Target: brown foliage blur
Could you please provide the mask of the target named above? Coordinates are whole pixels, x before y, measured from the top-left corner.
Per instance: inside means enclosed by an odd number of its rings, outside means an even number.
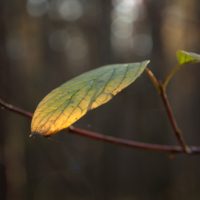
[[[196,0],[185,1],[179,0],[164,0],[160,1],[152,0],[65,0],[22,0],[20,1],[0,1],[0,98],[7,102],[32,112],[43,97],[56,87],[81,73],[108,64],[134,62],[151,59],[149,67],[158,79],[163,80],[169,71],[177,64],[176,57],[176,50],[183,50],[200,53],[200,39],[199,34],[200,14],[200,2]],[[177,155],[171,160],[168,155],[160,153],[136,150],[104,143],[61,132],[49,139],[41,137],[29,138],[30,130],[30,120],[1,109],[0,116],[0,199],[17,200],[67,199],[74,200],[97,199],[120,200],[177,200],[200,199],[199,187],[200,183],[200,156]],[[137,81],[119,94],[108,103],[90,112],[76,123],[75,126],[104,134],[132,140],[163,144],[178,144],[174,135],[161,100],[149,78],[144,73]],[[200,128],[198,107],[200,95],[198,90],[200,83],[199,75],[200,73],[199,64],[194,64],[183,68],[176,74],[168,85],[167,92],[176,118],[188,145],[199,145],[200,138],[199,133]]]

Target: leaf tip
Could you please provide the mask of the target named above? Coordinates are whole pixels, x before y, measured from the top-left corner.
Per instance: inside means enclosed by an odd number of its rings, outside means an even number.
[[[145,61],[147,62],[148,65],[150,62],[150,60]]]
[[[150,62],[150,60],[146,60],[141,62],[141,63],[145,63],[143,64],[147,66]]]
[[[40,132],[34,131],[36,132],[32,132],[29,136],[30,137],[32,137],[36,135],[45,136],[43,137],[47,138],[57,133],[58,132],[45,132],[47,133]]]

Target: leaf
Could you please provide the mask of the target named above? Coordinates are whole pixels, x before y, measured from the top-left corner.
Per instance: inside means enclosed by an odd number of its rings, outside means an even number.
[[[164,86],[165,89],[169,81],[176,72],[185,64],[191,63],[200,62],[200,55],[196,54],[197,53],[188,52],[180,50],[178,51],[177,52],[177,58],[179,62],[179,64],[173,68],[171,72],[169,74],[164,82],[163,86]]]
[[[200,55],[199,55],[195,53],[183,51],[179,50],[177,53],[177,57],[179,62],[179,65],[183,65],[188,63],[199,62],[200,62]]]
[[[41,135],[47,136],[51,136],[59,131],[68,127],[84,115],[89,111],[107,102],[115,95],[123,89],[129,85],[142,73],[149,61],[144,61],[140,63],[122,64],[118,64],[105,66],[92,70],[70,80],[51,92],[39,103],[33,116],[31,127],[31,132]]]

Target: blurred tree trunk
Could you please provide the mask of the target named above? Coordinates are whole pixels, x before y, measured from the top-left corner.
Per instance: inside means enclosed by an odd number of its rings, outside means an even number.
[[[1,98],[7,99],[6,96],[6,92],[8,89],[9,80],[8,82],[9,77],[9,73],[8,75],[9,69],[8,60],[6,52],[6,22],[5,5],[8,3],[4,1],[0,1],[0,64],[0,90]],[[6,193],[7,189],[6,184],[6,169],[4,157],[4,143],[6,134],[6,130],[7,131],[5,126],[0,126],[0,133],[1,131],[0,138],[0,150],[1,154],[0,165],[0,176],[2,177],[0,183],[0,199],[6,199]],[[1,112],[0,117],[1,124],[6,124],[8,113],[5,113]]]
[[[111,1],[109,0],[101,0],[100,2],[100,6],[101,10],[99,27],[98,27],[100,38],[99,36],[100,42],[100,55],[99,55],[101,59],[101,63],[100,67],[101,66],[112,63],[111,62],[112,55],[111,52],[111,48],[110,35],[111,17],[111,9],[112,11]]]
[[[3,130],[1,130],[1,133],[5,133],[1,137],[1,150],[4,156],[2,162],[6,172],[1,172],[1,177],[6,177],[6,185],[5,183],[1,186],[6,192],[6,199],[8,200],[26,199],[26,187],[27,181],[24,156],[25,154],[25,150],[23,144],[23,137],[19,131],[20,124],[22,123],[20,119],[16,116],[10,115],[10,113],[2,112],[1,115],[1,124],[5,125]],[[17,71],[19,62],[13,62],[8,56],[8,40],[13,36],[21,31],[20,20],[22,16],[21,7],[21,2],[1,1],[0,6],[0,57],[1,66],[0,81],[1,89],[4,89],[1,94],[1,98],[7,100],[14,96],[11,88],[20,80],[19,71]],[[18,49],[17,44],[14,48]],[[5,199],[3,197],[0,199]],[[6,191],[5,188],[5,184],[6,186]]]

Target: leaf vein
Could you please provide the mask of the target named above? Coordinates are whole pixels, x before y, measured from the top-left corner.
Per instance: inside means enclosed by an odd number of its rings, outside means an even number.
[[[85,97],[86,95],[87,97],[87,94],[92,90],[90,89],[83,97],[82,99],[78,104],[73,110],[70,114],[66,120],[67,121],[70,117],[74,111],[77,107],[81,108],[81,110],[83,109],[79,106],[82,101]],[[66,108],[67,107],[65,107],[62,112],[55,120],[53,123],[55,123],[60,116],[64,111]],[[65,122],[63,122],[61,126],[62,127]],[[94,83],[93,84],[91,88],[93,87]],[[51,128],[49,126],[49,129],[48,130]],[[95,82],[95,81],[94,80],[94,82]],[[81,89],[82,89],[82,88],[81,87]],[[58,130],[58,129],[57,128],[57,130]],[[47,131],[47,132],[48,132],[49,131]]]
[[[52,113],[47,119],[45,123],[41,126],[39,130],[41,130],[46,123],[58,109],[65,103],[67,102],[65,100],[61,105],[57,107],[58,108],[53,111],[51,111]],[[80,89],[75,92],[70,98],[72,98],[76,93],[82,89],[85,85],[83,85]],[[48,113],[40,120],[38,124],[39,125],[41,122],[46,116],[47,115],[50,113],[51,112]],[[70,103],[70,102],[65,106],[64,111],[66,108]],[[56,118],[57,119],[53,122],[56,123],[54,122],[58,119]],[[36,131],[38,127],[37,125]],[[60,116],[59,114],[58,118]],[[63,98],[65,95],[62,97]]]
[[[43,112],[55,103],[63,98],[67,95],[70,95],[70,93],[68,93],[64,95],[58,99],[54,99],[56,100],[53,102],[48,106],[42,110],[40,110],[40,112],[35,118],[33,122],[33,124],[35,120],[39,117],[42,112]],[[40,123],[42,119],[47,115],[53,111],[49,111],[51,112],[47,112],[46,114],[40,121]],[[49,101],[54,97],[52,97],[47,101]],[[71,92],[71,93],[75,93],[73,92],[75,91]]]

